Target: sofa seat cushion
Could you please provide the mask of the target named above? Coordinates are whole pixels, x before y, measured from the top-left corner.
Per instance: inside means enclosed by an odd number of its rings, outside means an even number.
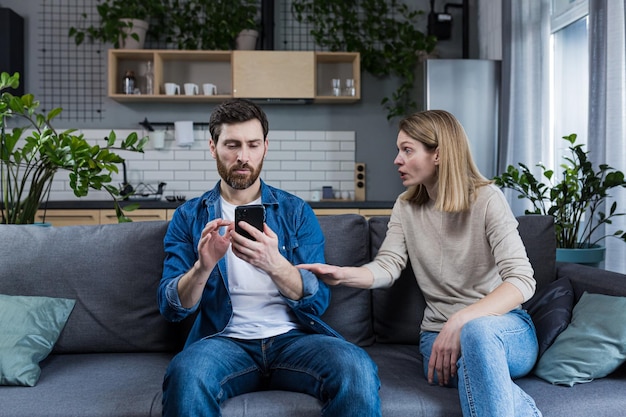
[[[433,417],[462,417],[459,398],[457,389],[429,385],[423,374],[423,364],[418,346],[414,345],[386,344],[378,343],[365,349],[378,366],[381,383],[380,394],[384,417],[426,416]]]
[[[244,394],[227,400],[222,406],[222,417],[237,417],[244,416],[267,417],[319,417],[322,407],[321,402],[311,396],[301,393],[281,391],[263,391]]]
[[[417,346],[384,344],[378,343],[364,348],[378,365],[381,382],[380,398],[381,396],[382,414],[386,417],[401,417],[426,415],[434,417],[462,417],[456,389],[444,388],[429,385],[423,376],[422,363]],[[258,417],[319,417],[322,405],[318,400],[305,394],[280,391],[265,391],[246,394],[227,400],[222,407],[223,417],[231,417],[247,415]]]
[[[163,377],[172,355],[165,353],[119,353],[115,354],[74,354],[52,355],[41,363],[42,373],[36,387],[0,387],[0,417],[24,417],[41,416],[56,417],[79,416],[83,417],[112,416],[161,416],[161,393]]]
[[[567,417],[578,416],[611,417],[624,415],[626,408],[626,366],[622,366],[619,370],[604,378],[597,379],[590,383],[584,384],[577,384],[572,387],[567,386],[553,385],[535,376],[528,376],[515,382],[534,399],[538,407],[546,417]]]

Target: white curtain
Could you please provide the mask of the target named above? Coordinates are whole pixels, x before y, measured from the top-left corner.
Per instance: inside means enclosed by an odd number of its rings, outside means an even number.
[[[507,165],[516,165],[521,162],[532,168],[539,162],[547,160],[552,151],[550,144],[549,107],[549,68],[550,6],[549,0],[520,1],[516,0],[502,0],[502,120],[498,172],[504,172]],[[529,206],[525,200],[519,200],[516,193],[505,190],[514,213],[520,216]]]
[[[626,171],[626,37],[625,29],[626,21],[626,1],[589,0],[590,87],[588,148],[595,167],[598,163],[606,163],[622,172]],[[626,243],[613,238],[605,240],[607,251],[605,269],[626,273]],[[626,188],[613,192],[605,210],[616,200],[618,211],[626,212]],[[605,233],[612,233],[618,230],[626,230],[626,215],[616,218],[613,224],[606,227]]]

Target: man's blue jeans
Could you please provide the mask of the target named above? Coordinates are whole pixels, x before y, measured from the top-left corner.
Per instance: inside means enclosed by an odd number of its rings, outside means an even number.
[[[537,417],[541,415],[533,399],[514,383],[513,379],[522,377],[531,371],[537,359],[538,349],[537,339],[534,326],[528,313],[523,310],[514,310],[506,314],[498,316],[486,316],[468,322],[463,328],[461,334],[461,356],[457,363],[458,369],[457,376],[449,385],[458,387],[463,416],[468,417]],[[420,339],[420,351],[423,357],[425,376],[428,371],[428,363],[437,332],[422,332]]]
[[[306,393],[319,399],[323,403],[322,416],[357,417],[382,416],[378,391],[380,386],[376,366],[367,353],[359,347],[339,338],[294,330],[285,334],[265,339],[249,340],[235,339],[217,336],[200,340],[188,346],[174,358],[167,369],[164,381],[163,415],[174,417],[195,416],[221,416],[220,404],[229,398],[248,392],[266,390],[282,390]]]

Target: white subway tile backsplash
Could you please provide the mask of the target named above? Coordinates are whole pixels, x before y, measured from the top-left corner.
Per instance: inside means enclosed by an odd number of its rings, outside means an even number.
[[[295,159],[303,161],[309,161],[324,160],[328,159],[327,157],[328,153],[319,151],[318,152],[312,151],[299,151],[295,153]]]
[[[269,133],[269,150],[264,163],[261,178],[269,184],[293,193],[305,199],[310,199],[311,191],[321,191],[323,186],[332,186],[336,192],[345,191],[354,191],[355,131],[310,131],[276,130]],[[167,129],[164,149],[156,150],[149,143],[143,153],[119,151],[126,160],[128,181],[134,186],[142,185],[156,188],[160,182],[166,182],[164,195],[181,195],[188,199],[199,196],[213,187],[220,178],[216,170],[216,163],[210,153],[208,145],[209,134],[207,129],[194,129],[195,139],[191,147],[182,148],[176,145],[172,129]],[[52,185],[51,200],[70,200],[77,199],[69,187],[69,175],[60,171]],[[104,146],[104,138],[110,134],[111,129],[85,129],[80,131],[91,142]],[[134,131],[142,138],[148,133],[141,130],[127,129],[113,129],[119,141]],[[90,190],[89,195],[82,199],[99,200],[109,200],[109,195],[104,191]],[[120,172],[112,175],[113,184],[120,184],[124,181],[121,167]]]
[[[294,172],[310,171],[311,163],[310,161],[279,161],[279,166],[275,169],[279,169],[287,171],[296,171]],[[265,169],[268,169],[268,167],[264,165]]]
[[[198,181],[200,180],[204,180],[204,171],[177,171],[175,172],[174,173],[174,179],[177,180],[194,180]]]
[[[279,151],[273,150],[275,151],[268,151],[267,155],[265,159],[267,161],[273,161],[294,160],[295,158],[296,152],[294,151]]]
[[[341,170],[341,166],[342,166],[340,161],[312,161],[311,164],[311,170],[319,170],[323,171],[334,170]]]
[[[295,137],[297,140],[322,141],[326,140],[326,133],[328,132],[320,131],[296,131],[295,133]]]
[[[341,149],[341,142],[333,141],[326,141],[324,142],[310,142],[311,146],[310,149],[314,151],[337,151]]]
[[[268,135],[268,140],[272,142],[270,142],[270,146],[272,146],[273,141],[292,140],[296,137],[296,132],[294,131],[288,130],[284,130],[282,131],[270,131]]]
[[[266,171],[264,180],[271,182],[293,180],[296,178],[296,173],[293,171]]]
[[[311,142],[307,141],[285,140],[284,141],[280,141],[280,149],[283,150],[308,150],[312,149],[311,144]],[[271,148],[270,148],[268,152],[271,152]]]
[[[350,142],[354,142],[355,140],[355,132],[353,131],[329,131],[324,133],[326,133],[326,140],[333,140]]]

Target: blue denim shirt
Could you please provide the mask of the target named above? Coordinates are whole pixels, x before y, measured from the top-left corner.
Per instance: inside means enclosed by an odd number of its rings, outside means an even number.
[[[218,334],[224,330],[233,315],[228,285],[227,261],[223,257],[210,274],[201,298],[198,304],[191,308],[184,308],[181,304],[177,289],[179,279],[191,268],[198,258],[197,246],[201,233],[207,222],[221,216],[220,183],[202,196],[188,201],[176,210],[164,238],[165,259],[162,278],[158,290],[158,303],[161,314],[169,321],[180,321],[199,310],[187,340],[186,346],[200,339]],[[298,197],[268,185],[261,181],[261,198],[266,214],[266,222],[278,237],[279,252],[292,264],[324,262],[324,237],[316,217],[310,206]],[[309,271],[300,270],[303,283],[304,296],[298,301],[283,297],[288,306],[292,309],[303,328],[314,332],[340,337],[337,333],[320,319],[330,301],[329,287]]]

